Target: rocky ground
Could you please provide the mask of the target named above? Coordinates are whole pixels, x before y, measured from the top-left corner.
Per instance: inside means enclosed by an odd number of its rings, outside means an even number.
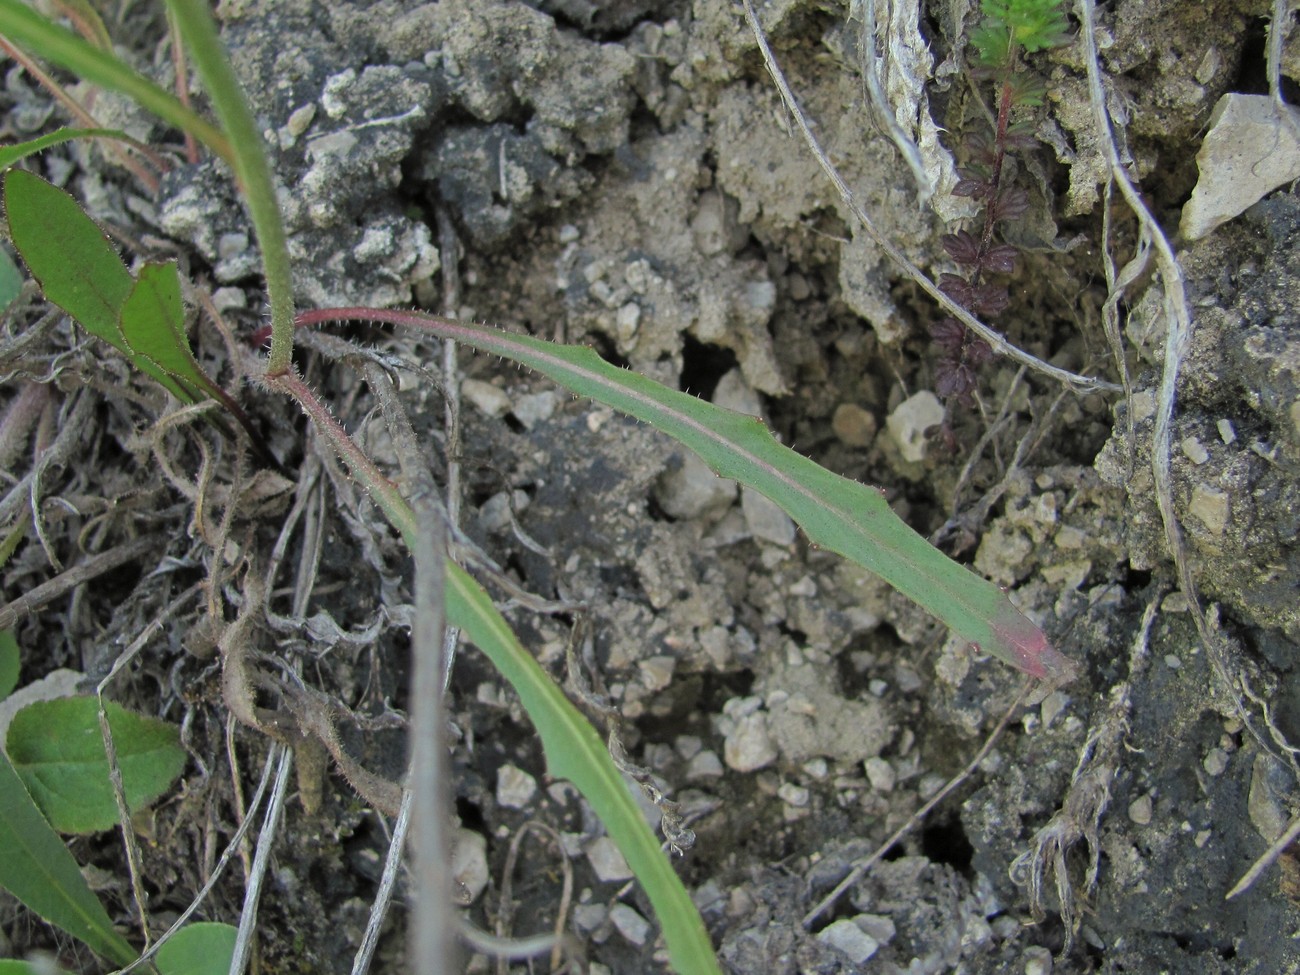
[[[1297,972],[1298,869],[1287,855],[1231,902],[1223,897],[1295,815],[1300,680],[1297,522],[1300,460],[1300,201],[1288,185],[1198,240],[1175,239],[1195,328],[1176,392],[1170,478],[1205,633],[1170,558],[1150,472],[1168,319],[1158,274],[1135,282],[1120,309],[1128,392],[1079,392],[1001,358],[986,366],[970,404],[935,395],[937,309],[858,226],[797,135],[737,5],[721,0],[228,2],[219,7],[226,41],[273,148],[302,305],[419,304],[453,311],[596,347],[607,358],[768,421],[783,441],[835,471],[880,486],[913,526],[1002,586],[1082,668],[1078,680],[1053,692],[1033,690],[971,776],[811,923],[817,903],[971,760],[1022,690],[1017,673],[953,640],[931,618],[858,568],[808,546],[781,512],[714,477],[665,437],[497,361],[461,353],[463,526],[522,589],[572,607],[560,614],[510,610],[523,641],[558,675],[571,642],[623,717],[627,750],[680,803],[697,843],[679,862],[728,971],[759,973]],[[62,667],[98,680],[124,645],[211,568],[214,538],[265,566],[293,501],[307,514],[288,542],[262,645],[361,716],[347,744],[380,772],[401,772],[409,569],[381,521],[284,402],[251,388],[242,395],[294,477],[260,474],[238,521],[193,515],[199,484],[223,511],[235,477],[228,453],[201,431],[153,430],[162,396],[59,322],[7,366],[10,403],[25,382],[54,380],[37,437],[0,465],[20,477],[56,436],[67,449],[41,476],[42,520],[2,571],[8,601],[89,552],[146,531],[167,539],[163,550],[18,622],[26,684]],[[509,690],[471,646],[452,675],[459,866],[472,921],[490,930],[501,915],[510,841],[526,823],[546,824],[559,845],[528,835],[509,884],[515,935],[550,929],[571,868],[570,922],[597,973],[666,971],[650,908],[573,790],[547,778],[538,743]],[[1110,221],[1077,42],[1031,59],[1048,92],[1015,178],[1032,203],[1007,234],[1022,253],[998,331],[1052,365],[1119,384],[1117,357],[1103,327],[1106,240],[1122,266],[1137,245],[1137,225],[1114,200]],[[1116,0],[1098,11],[1101,65],[1133,175],[1171,236],[1198,177],[1196,154],[1221,95],[1266,93],[1264,0]],[[161,926],[189,902],[237,819],[229,755],[251,791],[267,747],[253,732],[228,733],[214,665],[195,632],[205,610],[197,599],[174,610],[119,696],[185,725],[193,766],[146,826],[151,905]],[[930,206],[863,104],[861,12],[836,1],[774,0],[760,11],[774,50],[829,157],[891,242],[931,275],[952,269],[939,240],[970,211],[943,189]],[[386,847],[387,823],[332,774],[291,805],[261,913],[261,971],[337,971],[355,951]],[[264,312],[255,244],[227,174],[214,162],[177,162],[152,196],[96,150],[50,151],[36,168],[75,192],[139,254],[177,254],[241,337],[255,333]],[[922,102],[948,150],[966,153],[988,97],[955,58],[969,2],[924,3],[919,25],[935,57]],[[437,346],[371,330],[339,331],[396,363],[404,402],[441,475],[447,464]],[[396,459],[360,371],[309,347],[302,368],[381,463]],[[28,138],[61,117],[29,77],[11,67],[2,96],[9,136]],[[74,848],[124,922],[132,904],[120,850],[109,835]],[[95,965],[6,901],[4,930],[13,949],[58,947],[67,965]],[[176,137],[102,92],[94,103],[101,120],[171,149]],[[237,869],[217,888],[204,916],[233,921],[243,893]],[[110,24],[127,36],[162,36],[155,11],[126,6]],[[376,971],[400,970],[406,925],[399,910],[387,926]],[[221,365],[225,347],[206,319],[198,334],[205,361]],[[294,569],[316,558],[314,582],[295,608]],[[172,68],[163,48],[135,53],[163,79]],[[6,343],[34,318],[6,318]],[[1300,78],[1290,44],[1282,70]]]

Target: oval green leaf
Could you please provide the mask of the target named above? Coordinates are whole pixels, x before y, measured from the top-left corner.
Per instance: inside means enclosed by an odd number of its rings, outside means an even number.
[[[29,172],[14,169],[6,175],[4,185],[5,209],[13,242],[48,300],[67,312],[92,334],[126,353],[127,348],[118,328],[119,312],[136,284],[110,240],[71,195]]]
[[[98,719],[98,700],[94,697],[74,697],[34,703],[16,712],[7,736],[7,752],[34,801],[55,829],[65,833],[87,833],[111,828],[119,821]],[[162,795],[182,772],[186,756],[179,744],[179,730],[165,722],[131,712],[111,702],[105,702],[128,807],[134,813]]]
[[[160,975],[226,975],[229,969],[238,930],[229,924],[210,922],[200,922],[186,925],[157,950],[154,960]]]

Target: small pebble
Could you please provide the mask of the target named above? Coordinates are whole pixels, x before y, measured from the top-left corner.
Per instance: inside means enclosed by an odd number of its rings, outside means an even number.
[[[784,803],[797,808],[807,807],[811,795],[809,789],[786,781],[778,788],[777,793]]]
[[[877,432],[878,423],[874,415],[856,404],[842,403],[835,410],[832,419],[832,429],[837,438],[847,446],[861,448],[870,446]]]
[[[1177,670],[1181,668],[1182,664],[1181,660],[1178,656],[1171,654],[1164,656],[1164,663],[1171,669]]]
[[[1212,776],[1219,776],[1226,770],[1229,759],[1228,754],[1221,748],[1216,747],[1210,750],[1204,759],[1202,764],[1206,772]]]
[[[689,761],[702,751],[703,744],[701,738],[695,735],[679,735],[674,741],[674,747],[681,759]]]
[[[465,379],[461,385],[461,394],[481,412],[492,418],[504,415],[510,409],[510,398],[506,392],[493,384],[473,379]]]
[[[864,761],[864,771],[874,790],[878,792],[890,792],[894,789],[896,782],[896,773],[889,761],[877,756],[869,758]]]
[[[1153,814],[1153,802],[1151,797],[1148,793],[1132,801],[1128,808],[1128,815],[1131,821],[1139,825],[1146,825],[1151,822]]]
[[[724,773],[723,765],[716,752],[712,750],[706,750],[698,753],[687,763],[686,776],[689,781],[696,781],[702,779],[712,779],[721,777]]]
[[[856,924],[853,920],[841,919],[830,924],[817,935],[817,939],[844,953],[855,965],[861,965],[874,955],[879,947],[879,943]]]
[[[496,795],[498,803],[505,808],[521,809],[528,805],[537,790],[537,783],[533,776],[511,764],[505,764],[498,770]]]
[[[453,833],[450,863],[452,876],[462,896],[457,898],[466,905],[476,900],[486,887],[489,880],[489,870],[486,852],[486,839],[482,834],[465,828],[458,828]]]
[[[1026,948],[1024,952],[1025,962],[1024,971],[1026,975],[1051,975],[1053,968],[1053,959],[1049,950],[1035,946]]]
[[[734,730],[727,737],[724,744],[724,758],[726,765],[736,771],[749,772],[768,766],[776,760],[778,753],[769,731],[766,714],[754,713],[741,718],[736,723]]]
[[[887,916],[876,914],[859,914],[853,919],[860,928],[882,945],[890,943],[895,937],[897,932],[895,923]]]
[[[593,841],[586,849],[586,855],[599,879],[603,882],[617,882],[629,879],[634,875],[617,846],[608,836],[602,836]]]
[[[547,390],[539,393],[522,395],[516,399],[511,408],[511,413],[526,429],[531,430],[538,424],[550,418],[553,414],[557,404],[557,396],[553,391]]]
[[[1184,454],[1193,464],[1200,465],[1205,463],[1209,460],[1210,454],[1201,443],[1199,439],[1194,436],[1189,436],[1181,441],[1181,447]]]
[[[1054,691],[1045,698],[1040,707],[1040,712],[1044,727],[1050,727],[1056,718],[1070,702],[1069,696],[1060,691]]]
[[[648,937],[650,930],[649,922],[631,907],[625,904],[619,903],[613,906],[609,913],[610,920],[627,941],[639,946],[644,944]]]

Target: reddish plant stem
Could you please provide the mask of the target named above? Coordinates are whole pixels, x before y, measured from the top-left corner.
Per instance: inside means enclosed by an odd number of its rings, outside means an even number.
[[[1009,75],[1011,68],[1009,64],[1002,82],[994,141],[994,154],[985,203],[985,219],[978,252],[979,260],[976,264],[970,280],[972,285],[979,285],[982,273],[983,259],[990,249],[997,220],[997,207],[1002,171],[1006,153],[1006,141],[1010,115],[1014,94]]]

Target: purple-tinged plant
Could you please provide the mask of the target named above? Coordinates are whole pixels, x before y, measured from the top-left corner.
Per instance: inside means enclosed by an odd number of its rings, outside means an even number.
[[[1006,285],[987,281],[987,274],[1012,274],[1018,252],[1013,245],[994,242],[997,223],[1019,219],[1028,211],[1029,197],[1023,188],[1005,185],[1002,171],[1009,150],[1030,148],[1037,144],[1027,123],[1011,120],[1014,109],[1042,105],[1042,85],[1020,72],[1021,55],[1065,43],[1067,24],[1058,0],[983,0],[981,23],[970,35],[977,75],[993,78],[999,94],[993,136],[971,135],[966,140],[969,158],[953,194],[973,199],[983,209],[983,224],[978,237],[964,229],[943,236],[940,243],[962,272],[942,274],[939,287],[956,303],[979,317],[992,318],[1006,309],[1011,301]],[[971,406],[980,367],[994,356],[991,347],[954,318],[946,317],[934,325],[930,334],[941,353],[935,368],[935,391],[944,398]]]

